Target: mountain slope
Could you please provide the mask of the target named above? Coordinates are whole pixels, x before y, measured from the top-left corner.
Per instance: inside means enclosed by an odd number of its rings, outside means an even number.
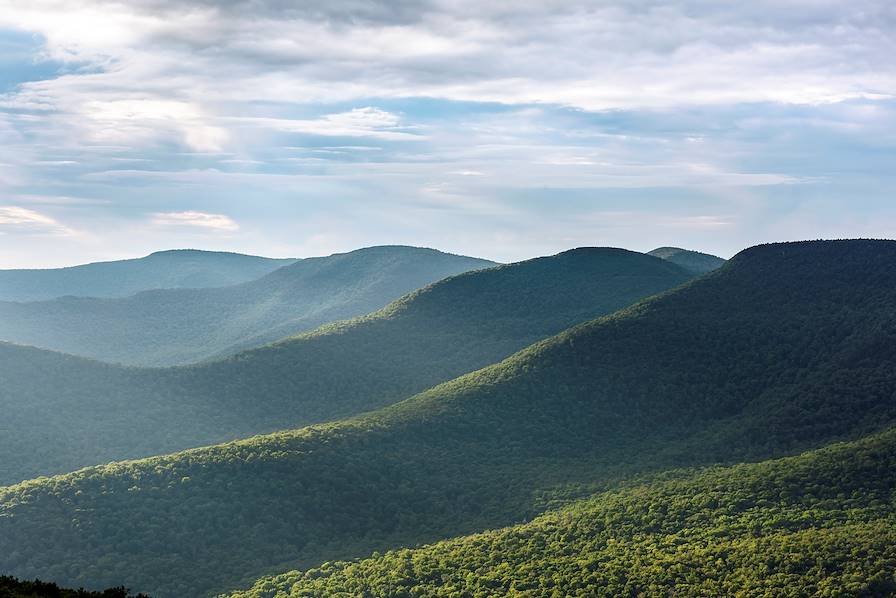
[[[0,404],[5,416],[0,422],[0,454],[15,457],[0,460],[0,484],[114,460],[152,455],[353,415],[393,403],[431,386],[495,362],[528,345],[579,322],[611,312],[686,281],[691,275],[677,266],[643,254],[618,249],[584,248],[545,258],[468,273],[443,280],[410,295],[370,316],[325,327],[318,331],[216,362],[191,367],[156,370],[127,369],[28,348],[0,344]]]
[[[360,561],[329,564],[306,572],[293,572],[257,582],[251,590],[234,593],[233,598],[353,596],[397,597],[402,596],[488,596],[503,595],[616,597],[653,595],[714,596],[886,596],[896,594],[896,506],[891,499],[896,488],[896,430],[881,435],[780,460],[716,469],[601,494],[519,526],[443,542],[415,550],[400,550]]]
[[[695,251],[672,247],[661,247],[648,252],[648,254],[674,263],[692,272],[697,275],[701,275],[714,270],[722,266],[725,262],[725,260],[716,256]]]
[[[0,339],[116,363],[156,366],[182,364],[236,352],[243,347],[260,345],[337,320],[359,316],[375,310],[409,292],[447,276],[494,265],[488,261],[419,248],[383,246],[320,258],[304,259],[249,282],[229,287],[198,289],[171,289],[146,291],[128,298],[108,299],[65,297],[46,302],[0,303]]]
[[[102,466],[0,489],[0,566],[16,575],[34,575],[71,584],[107,585],[118,581],[161,596],[197,595],[228,589],[266,572],[297,568],[511,524],[545,510],[545,492],[570,483],[579,492],[593,492],[625,475],[672,467],[765,458],[864,434],[896,423],[896,242],[853,241],[765,245],[742,252],[718,271],[671,292],[538,343],[503,362],[439,386],[403,402],[355,419],[150,459]]]
[[[65,296],[96,297],[124,297],[151,289],[204,288],[234,285],[253,280],[296,261],[295,259],[274,259],[233,253],[192,250],[159,251],[143,258],[86,264],[67,268],[0,270],[0,301],[15,301],[19,302],[47,300]]]

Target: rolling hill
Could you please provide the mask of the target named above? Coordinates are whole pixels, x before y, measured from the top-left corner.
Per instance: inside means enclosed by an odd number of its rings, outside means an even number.
[[[685,282],[691,275],[675,265],[639,253],[616,249],[584,248],[544,258],[457,275],[414,292],[370,316],[327,326],[313,332],[223,360],[195,366],[165,369],[124,368],[30,348],[0,344],[0,455],[10,456],[0,461],[0,485],[113,460],[142,457],[350,416],[393,403],[429,387],[500,360],[534,342],[580,322],[603,315]]]
[[[648,252],[648,254],[674,263],[692,272],[697,275],[701,275],[714,270],[722,266],[725,262],[725,260],[716,256],[695,251],[672,247],[661,247]]]
[[[159,457],[89,468],[61,476],[33,480],[0,489],[0,568],[13,574],[95,586],[123,583],[162,596],[204,595],[238,586],[259,575],[472,533],[529,519],[563,499],[591,494],[627,476],[676,467],[770,458],[874,432],[896,423],[896,241],[842,241],[767,245],[744,251],[714,273],[618,313],[583,324],[534,345],[497,364],[443,384],[400,403],[352,419]]]
[[[233,594],[232,598],[355,596],[399,597],[407,596],[484,598],[497,595],[618,597],[623,596],[886,596],[896,595],[896,506],[891,499],[896,488],[896,432],[892,432],[779,460],[663,477],[653,482],[599,494],[518,526],[446,541],[418,549],[394,551],[357,562],[330,563],[301,573],[296,571],[260,581],[250,590]]]
[[[274,259],[233,253],[192,250],[172,250],[153,253],[143,258],[108,262],[100,262],[65,268],[0,270],[0,301],[15,301],[19,302],[47,300],[65,296],[94,297],[124,297],[151,289],[202,288],[229,286],[253,280],[296,261],[295,259]]]
[[[145,291],[126,298],[109,299],[65,297],[48,301],[23,303],[11,302],[0,303],[0,338],[12,343],[28,345],[125,365],[161,366],[190,363],[233,353],[318,327],[325,323],[367,314],[422,286],[450,275],[495,265],[485,260],[448,254],[429,249],[384,245],[326,257],[303,259],[252,281],[229,287],[194,289],[169,289]]]

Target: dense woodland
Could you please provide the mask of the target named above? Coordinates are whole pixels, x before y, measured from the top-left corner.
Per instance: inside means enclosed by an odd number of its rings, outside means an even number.
[[[234,594],[232,598],[251,598],[343,596],[485,598],[496,595],[541,597],[594,596],[752,596],[785,597],[818,596],[891,596],[896,594],[896,430],[881,435],[779,460],[692,473],[673,472],[650,483],[596,495],[518,526],[442,542],[422,548],[392,551],[356,562],[327,563],[303,572],[292,572],[257,582],[251,590]]]
[[[313,569],[322,563],[499,527],[530,519],[561,502],[602,490],[633,474],[645,475],[665,469],[775,457],[874,432],[896,423],[896,310],[896,242],[852,241],[768,245],[744,251],[719,270],[683,287],[539,342],[499,364],[448,382],[403,402],[354,419],[156,458],[91,468],[0,489],[0,550],[9,573],[92,587],[122,583],[163,597],[201,595],[249,584],[260,575],[293,568]],[[798,551],[812,546],[836,560],[825,543],[856,551],[881,548],[873,517],[867,527],[808,531],[783,539]],[[731,588],[738,575],[753,575],[764,554],[759,536],[750,540],[724,528],[718,547],[759,546],[732,565],[732,577],[717,582]],[[633,509],[616,533],[628,543],[606,557],[637,556],[652,545],[634,530],[660,516]],[[688,559],[698,558],[685,547],[680,555],[673,550],[670,573],[701,584],[700,570],[687,579]],[[810,522],[820,490],[794,483],[782,488],[809,501],[804,515]],[[669,583],[671,578],[644,568],[641,583]],[[890,463],[865,483],[889,485]],[[848,498],[854,489],[833,479],[833,493]],[[787,502],[768,502],[770,522],[777,504],[790,517]],[[559,583],[568,568],[558,554]],[[874,592],[886,587],[887,579],[875,577]],[[677,521],[691,521],[684,510]],[[841,583],[855,581],[848,571]],[[709,553],[724,561],[728,553]]]
[[[191,363],[235,353],[244,348],[253,347],[316,328],[324,323],[365,315],[418,288],[451,275],[495,265],[489,261],[444,253],[429,249],[385,245],[325,257],[304,259],[273,271],[259,279],[232,286],[214,288],[149,290],[124,298],[63,297],[46,301],[24,303],[0,302],[0,339],[125,365],[160,366]]]
[[[0,576],[0,598],[149,598],[142,594],[133,595],[126,589],[122,587],[108,589],[100,591],[90,591],[82,589],[72,590],[74,589],[60,588],[56,583],[41,582],[40,580],[26,581],[7,576]]]
[[[110,298],[126,297],[146,290],[188,288],[192,289],[231,286],[250,281],[297,261],[293,259],[274,259],[233,253],[189,250],[160,251],[142,258],[109,262],[100,262],[65,268],[0,270],[0,301],[15,301],[19,302],[49,300],[65,296]]]
[[[0,405],[6,416],[0,423],[0,454],[20,455],[19,459],[0,461],[0,484],[120,459],[148,456],[354,415],[393,403],[441,382],[494,363],[532,343],[582,321],[618,310],[644,297],[675,287],[691,278],[691,274],[666,261],[621,249],[585,249],[455,276],[414,292],[371,316],[328,326],[314,332],[223,360],[192,367],[144,370],[117,367],[39,350],[0,344]]]

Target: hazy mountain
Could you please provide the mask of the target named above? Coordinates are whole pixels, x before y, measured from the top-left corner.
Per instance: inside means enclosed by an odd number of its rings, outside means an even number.
[[[648,252],[648,255],[652,255],[672,262],[698,275],[701,275],[721,267],[725,262],[725,260],[716,256],[695,251],[672,247],[661,247]]]
[[[68,296],[91,297],[124,297],[146,290],[180,288],[202,288],[227,286],[253,280],[296,261],[295,259],[274,259],[233,253],[192,250],[159,251],[143,258],[108,262],[101,262],[65,268],[0,270],[0,301],[36,301]]]
[[[570,496],[589,493],[634,473],[688,465],[758,459],[789,453],[878,430],[896,422],[896,242],[852,241],[769,245],[745,250],[718,271],[668,293],[542,341],[500,363],[449,382],[377,412],[343,421],[155,458],[96,467],[0,489],[0,567],[20,576],[37,575],[64,583],[122,583],[165,596],[199,595],[242,584],[255,574],[308,566],[520,522],[546,509],[560,487]]]
[[[621,596],[896,596],[896,506],[891,499],[896,486],[896,432],[889,433],[780,460],[671,476],[651,483],[600,494],[518,526],[446,541],[414,550],[401,550],[355,562],[332,563],[301,573],[296,571],[258,582],[251,590],[234,594],[233,598],[352,596],[484,596],[503,595],[616,597]]]
[[[184,368],[149,370],[127,369],[34,349],[0,344],[0,406],[5,414],[0,424],[0,454],[16,457],[0,461],[0,483],[9,483],[42,474],[57,473],[112,460],[146,456],[349,416],[393,403],[438,383],[498,361],[533,342],[585,320],[611,312],[688,280],[691,275],[677,266],[650,256],[618,249],[587,248],[448,278],[407,296],[371,316],[329,326],[303,336],[244,353],[223,361]]]
[[[491,262],[414,247],[382,246],[324,257],[303,259],[250,282],[228,287],[197,289],[173,289],[145,291],[131,297],[115,299],[66,297],[44,302],[0,303],[0,339],[121,364],[161,366],[194,362],[256,346],[320,326],[325,323],[370,313],[411,291],[452,274],[495,265]]]

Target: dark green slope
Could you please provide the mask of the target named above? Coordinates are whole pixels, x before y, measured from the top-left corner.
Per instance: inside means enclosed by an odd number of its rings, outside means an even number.
[[[721,267],[725,262],[725,260],[716,256],[695,251],[672,247],[661,247],[648,252],[648,254],[674,263],[692,272],[697,275],[701,275]]]
[[[497,595],[563,597],[673,596],[893,596],[896,589],[896,432],[889,433],[784,459],[705,471],[600,494],[518,526],[447,541],[414,550],[399,550],[357,562],[342,562],[262,580],[247,591],[234,593],[233,598],[360,596],[375,597],[454,597],[485,598]]]
[[[292,259],[274,259],[233,253],[192,250],[173,250],[157,252],[139,259],[92,263],[68,268],[0,270],[0,301],[35,301],[52,299],[65,296],[96,297],[124,297],[151,289],[204,288],[234,285],[253,280],[296,261]]]
[[[585,320],[614,311],[638,300],[684,282],[690,275],[676,266],[643,254],[615,249],[587,248],[511,265],[472,272],[446,279],[404,298],[380,312],[220,361],[186,368],[151,370],[127,369],[0,343],[0,407],[6,416],[0,422],[0,459],[0,484],[114,460],[147,456],[348,416],[390,404],[436,384],[498,361],[533,342]]]
[[[873,431],[896,422],[896,242],[854,241],[770,245],[746,250],[716,272],[665,295],[543,341],[501,363],[450,382],[401,403],[352,420],[140,461],[102,466],[0,489],[0,569],[19,575],[38,576],[70,584],[106,585],[121,582],[163,596],[195,595],[235,586],[268,571],[285,570],[510,524],[535,515],[545,507],[545,492],[571,482],[593,490],[628,474],[664,468],[776,456]]]
[[[201,289],[171,289],[146,291],[128,298],[108,299],[65,297],[50,301],[25,303],[0,302],[0,339],[110,362],[132,365],[161,366],[194,362],[264,344],[292,334],[310,330],[325,323],[370,313],[407,293],[444,277],[479,268],[494,266],[493,262],[414,247],[382,246],[319,258],[304,259],[276,270],[256,280],[229,287]]]

